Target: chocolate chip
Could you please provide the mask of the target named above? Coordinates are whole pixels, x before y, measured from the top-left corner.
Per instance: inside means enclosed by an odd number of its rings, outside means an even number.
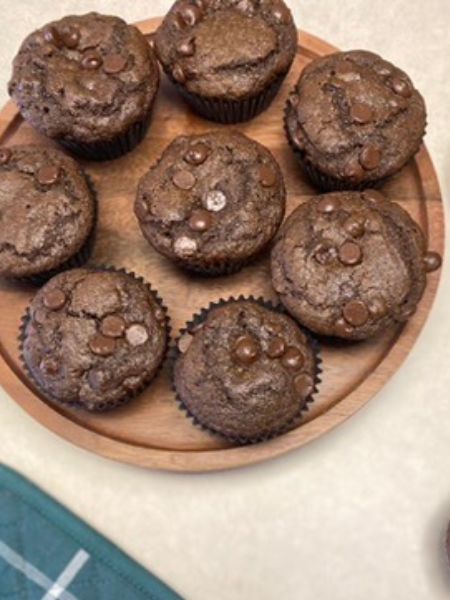
[[[386,315],[387,311],[387,307],[385,302],[383,298],[379,297],[375,297],[370,300],[368,304],[368,308],[371,316],[375,318],[380,318]]]
[[[222,191],[218,190],[211,190],[205,194],[202,198],[202,203],[204,207],[208,210],[212,212],[219,212],[224,209],[227,204],[227,197]]]
[[[58,289],[53,289],[45,292],[43,299],[43,303],[45,307],[51,310],[59,310],[65,305],[66,301],[66,295],[62,290]]]
[[[344,175],[354,181],[358,181],[362,178],[365,173],[363,169],[358,161],[351,158],[345,166],[344,171]]]
[[[352,300],[346,304],[343,309],[343,315],[345,320],[351,325],[355,327],[362,326],[368,321],[369,317],[369,311],[367,305],[363,302],[359,300]]]
[[[111,315],[104,318],[101,323],[100,328],[101,332],[104,336],[114,338],[118,338],[122,336],[125,330],[126,324],[123,318],[119,316],[115,315]]]
[[[275,20],[279,22],[279,23],[286,24],[289,20],[289,13],[287,9],[282,5],[281,4],[273,8],[272,14]]]
[[[46,42],[55,46],[58,48],[62,47],[63,43],[59,34],[55,27],[52,26],[44,28],[43,37]]]
[[[88,51],[84,53],[81,62],[82,67],[86,69],[93,70],[98,69],[101,65],[103,61],[101,55],[97,52],[92,50],[88,50]]]
[[[190,228],[194,231],[203,232],[209,229],[212,225],[212,219],[211,215],[208,211],[204,210],[197,210],[192,213],[188,223]]]
[[[284,339],[280,337],[274,337],[270,342],[268,346],[266,351],[267,355],[271,358],[279,358],[285,354],[286,348],[286,343]]]
[[[179,63],[175,64],[172,71],[172,75],[175,80],[176,81],[181,84],[185,83],[187,79],[186,73],[185,72]]]
[[[60,35],[63,43],[68,49],[73,49],[77,47],[80,39],[80,34],[79,30],[74,27],[70,26],[63,29]]]
[[[189,148],[184,157],[184,160],[190,164],[197,166],[203,164],[206,160],[209,154],[209,149],[207,145],[203,143],[199,142]]]
[[[196,253],[197,247],[197,242],[193,239],[186,236],[181,236],[175,240],[173,247],[176,254],[181,255],[179,256],[186,257],[191,256]]]
[[[360,263],[362,259],[362,251],[359,245],[353,242],[348,241],[341,246],[339,250],[339,259],[341,263],[347,266],[351,266],[356,265]]]
[[[44,44],[41,49],[42,49],[42,54],[46,57],[50,57],[54,54],[55,50],[55,47],[50,44]]]
[[[350,116],[353,122],[360,124],[366,124],[370,122],[373,118],[374,114],[372,109],[369,105],[361,103],[354,103],[350,108]]]
[[[259,356],[259,346],[255,339],[249,336],[243,336],[237,340],[236,344],[233,349],[233,356],[236,362],[246,366],[251,364],[256,361]]]
[[[303,354],[300,350],[296,348],[291,346],[292,347],[288,347],[281,361],[284,367],[290,369],[294,370],[298,370],[302,368],[305,359]]]
[[[319,213],[328,214],[332,213],[337,210],[340,206],[340,201],[337,197],[329,196],[325,196],[317,203],[317,210]]]
[[[0,148],[0,165],[4,165],[5,164],[10,160],[12,153],[10,149],[8,148]]]
[[[179,339],[177,343],[177,346],[179,350],[182,354],[186,353],[190,346],[193,340],[193,336],[190,333],[186,332]]]
[[[366,218],[365,223],[365,230],[371,233],[377,233],[381,231],[382,225],[381,227],[381,222],[377,215],[373,212]]]
[[[345,338],[349,336],[353,332],[353,328],[343,319],[339,319],[335,324],[334,331],[334,335]]]
[[[36,172],[36,178],[40,185],[52,185],[58,181],[60,174],[60,167],[53,165],[45,165]]]
[[[194,55],[195,51],[195,46],[194,41],[191,37],[191,39],[184,40],[179,43],[176,48],[177,53],[181,56],[188,57]]]
[[[54,358],[48,357],[44,357],[41,361],[39,367],[41,371],[47,375],[56,375],[60,370],[60,364],[58,360]]]
[[[263,187],[272,187],[276,184],[277,180],[277,175],[274,169],[269,165],[262,165],[259,169],[259,178],[260,182]]]
[[[351,216],[344,222],[343,227],[346,232],[347,233],[354,238],[358,238],[362,237],[365,231],[364,221],[361,217]]]
[[[187,26],[191,27],[195,25],[202,17],[202,13],[201,9],[197,6],[192,4],[184,4],[186,5],[181,5],[178,11],[178,14],[182,22]]]
[[[114,54],[110,54],[106,56],[103,60],[103,70],[108,74],[115,74],[119,73],[125,69],[127,65],[128,59],[119,54],[115,53]]]
[[[148,331],[147,331],[146,327],[140,324],[132,324],[126,331],[126,338],[129,344],[134,347],[142,345],[148,341],[149,337]]]
[[[32,316],[34,322],[40,325],[42,325],[45,321],[47,316],[47,312],[44,310],[40,308],[39,308],[34,311],[34,312]]]
[[[106,357],[113,354],[115,350],[116,346],[116,342],[113,338],[104,336],[100,334],[96,334],[94,337],[89,340],[89,347],[92,353],[97,355]]]
[[[380,192],[376,190],[370,189],[366,190],[364,190],[363,194],[363,198],[371,202],[375,203],[382,202],[386,200],[386,197]]]
[[[426,272],[432,272],[439,269],[442,264],[442,258],[438,253],[434,252],[427,252],[424,257],[423,260],[424,267]]]
[[[390,83],[392,90],[401,97],[405,98],[409,98],[412,94],[412,90],[410,84],[405,80],[397,77],[393,77]]]
[[[368,144],[361,151],[359,159],[362,166],[365,170],[372,170],[376,169],[379,165],[381,161],[382,155],[381,150],[372,144]]]
[[[299,374],[294,380],[294,386],[295,390],[300,397],[304,400],[308,398],[313,393],[314,389],[314,382],[311,376],[304,374]]]
[[[180,170],[175,172],[172,178],[174,185],[180,189],[185,190],[189,190],[193,188],[196,182],[195,176],[190,172],[186,170]]]

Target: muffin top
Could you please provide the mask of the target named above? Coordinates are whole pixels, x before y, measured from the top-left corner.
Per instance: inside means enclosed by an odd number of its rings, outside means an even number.
[[[218,131],[199,135],[178,137],[167,148],[159,161],[141,180],[135,206],[135,210],[145,237],[158,251],[192,269],[208,267],[217,264],[244,261],[259,252],[274,236],[284,216],[285,204],[285,188],[280,168],[271,154],[265,147],[239,133],[231,131]]]
[[[13,72],[9,87],[9,93],[18,104],[23,115],[33,126],[49,137],[84,142],[108,141],[119,135],[130,126],[144,117],[150,108],[159,84],[159,71],[155,56],[143,35],[133,26],[129,26],[120,18],[91,13],[81,16],[69,16],[51,23],[29,35],[23,43],[13,63]]]
[[[407,320],[415,311],[426,284],[426,271],[439,266],[433,263],[434,254],[426,254],[423,233],[405,210],[376,191],[370,190],[364,193],[348,192],[328,194],[313,198],[298,207],[289,217],[280,231],[272,253],[272,272],[273,284],[283,303],[292,315],[308,328],[319,334],[357,340],[367,338],[398,322]]]
[[[282,0],[177,0],[156,33],[155,45],[158,56],[166,71],[178,82],[186,87],[188,91],[209,98],[222,98],[238,100],[257,95],[281,75],[288,71],[294,58],[297,46],[297,32],[291,13]]]
[[[61,402],[75,405],[90,410],[100,410],[111,407],[131,397],[153,377],[163,359],[167,338],[165,313],[156,296],[143,281],[121,271],[77,269],[59,274],[42,287],[32,301],[23,332],[23,358],[34,379],[46,395]]]
[[[215,306],[204,312],[199,321],[191,325],[177,343],[181,353],[174,366],[174,381],[179,398],[191,414],[205,427],[230,439],[243,442],[257,441],[284,431],[294,424],[314,390],[317,370],[315,353],[309,339],[288,316],[271,310],[252,300],[239,300]]]
[[[375,54],[364,51],[353,51],[333,54],[313,61],[303,72],[292,95],[288,101],[286,114],[288,134],[295,148],[301,151],[305,159],[321,172],[346,182],[351,186],[382,179],[398,171],[418,150],[425,132],[426,116],[424,100],[405,73]]]
[[[28,277],[46,272],[61,265],[79,251],[86,241],[94,225],[95,213],[95,202],[84,174],[76,162],[59,151],[41,146],[16,146],[0,148],[0,275],[11,277]]]

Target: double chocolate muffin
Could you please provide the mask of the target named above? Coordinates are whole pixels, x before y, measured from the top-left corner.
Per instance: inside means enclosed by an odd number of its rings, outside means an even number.
[[[156,250],[185,268],[202,273],[217,274],[235,271],[262,251],[271,241],[282,221],[285,209],[285,189],[282,175],[279,167],[269,150],[239,133],[231,131],[218,131],[199,135],[178,137],[167,148],[158,162],[142,179],[139,186],[135,206],[135,211],[145,237]]]
[[[286,111],[286,128],[289,141],[304,168],[316,185],[323,190],[358,189],[372,187],[400,170],[419,150],[425,132],[426,122],[426,112],[424,100],[405,73],[375,54],[364,51],[351,51],[334,54],[315,60],[305,69],[288,101]]]
[[[195,111],[206,118],[224,123],[235,123],[253,118],[267,107],[275,96],[293,61],[297,47],[297,32],[291,13],[282,0],[177,0],[156,33],[155,42],[156,51],[166,73]]]
[[[142,139],[149,124],[153,102],[159,86],[159,70],[156,58],[145,38],[134,26],[128,25],[118,17],[90,13],[82,16],[69,16],[51,23],[29,35],[23,43],[13,63],[13,72],[9,87],[10,94],[18,105],[24,118],[40,132],[62,144],[72,151],[90,160],[113,159],[130,150]]]
[[[24,320],[22,331],[22,356],[27,370],[38,387],[48,399],[93,411],[112,408],[129,400],[139,392],[153,379],[164,358],[168,336],[166,313],[158,297],[142,280],[122,271],[85,269],[75,269],[58,275],[48,282],[35,296]]]
[[[74,160],[55,150],[40,146],[16,146],[0,148],[0,275],[4,277],[36,280],[40,282],[60,270],[82,264],[88,257],[93,241],[96,211],[96,201],[84,173]]]
[[[329,194],[313,198],[298,207],[289,217],[280,231],[272,252],[272,277],[274,287],[287,310],[302,324],[318,334],[353,340],[365,339],[408,319],[415,311],[426,285],[426,272],[438,268],[440,264],[440,257],[433,253],[426,253],[424,237],[420,229],[404,209],[375,190],[363,192],[345,192]]]
[[[260,301],[239,299],[212,305],[190,323],[178,342],[178,355],[174,367],[174,383],[178,397],[183,406],[198,424],[211,431],[239,443],[257,442],[281,433],[295,426],[307,402],[313,396],[318,378],[318,369],[316,352],[310,340],[288,316],[270,309]]]

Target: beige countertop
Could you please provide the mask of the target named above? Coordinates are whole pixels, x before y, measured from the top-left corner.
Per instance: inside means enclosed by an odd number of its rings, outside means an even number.
[[[449,267],[446,263],[439,297],[425,330],[407,362],[376,398],[342,427],[297,452],[262,465],[231,472],[202,475],[181,475],[148,471],[110,462],[69,444],[40,427],[0,390],[0,460],[22,471],[190,600],[368,600],[443,600],[450,596],[450,580],[443,557],[442,538],[450,513],[450,350]],[[450,193],[450,142],[448,113],[450,106],[450,0],[290,0],[298,25],[340,47],[373,49],[406,70],[426,97],[429,112],[428,145],[439,174],[444,197]],[[23,37],[37,26],[68,13],[92,10],[117,14],[131,21],[164,13],[171,3],[167,0],[24,0],[14,3],[1,0],[2,32],[0,39],[0,101],[5,102],[11,60]]]

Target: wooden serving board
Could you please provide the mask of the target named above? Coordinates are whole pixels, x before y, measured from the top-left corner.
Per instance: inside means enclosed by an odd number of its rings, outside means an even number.
[[[427,289],[417,312],[407,325],[398,327],[375,339],[351,345],[336,343],[322,346],[323,380],[318,395],[300,427],[269,442],[245,447],[233,447],[195,427],[178,408],[169,386],[167,370],[163,370],[147,391],[129,405],[110,413],[95,415],[54,406],[42,399],[24,375],[18,356],[17,335],[20,318],[35,291],[32,287],[0,283],[0,381],[10,396],[41,424],[69,441],[106,457],[146,467],[182,471],[205,471],[232,468],[265,460],[290,451],[325,433],[349,417],[374,396],[397,370],[413,346],[429,314],[439,282],[438,272],[429,276]],[[97,239],[91,264],[108,264],[127,268],[143,276],[158,289],[169,309],[174,333],[199,309],[220,298],[244,293],[276,299],[270,283],[269,254],[236,275],[214,279],[203,279],[183,273],[149,247],[142,237],[133,212],[133,204],[137,182],[173,138],[180,134],[204,132],[219,126],[196,117],[186,106],[163,77],[152,124],[145,140],[131,154],[110,163],[83,163],[97,187],[100,208]],[[289,212],[314,192],[298,167],[285,139],[282,123],[283,108],[288,94],[304,66],[314,58],[333,52],[336,48],[302,31],[295,62],[288,78],[270,109],[254,120],[236,127],[270,148],[282,167],[287,183]],[[438,182],[430,158],[424,146],[413,162],[385,185],[385,192],[402,204],[420,224],[430,242],[430,249],[444,253],[444,226],[443,209]],[[0,114],[0,142],[7,145],[22,143],[51,143],[24,123],[13,104],[8,103]],[[154,19],[139,24],[141,31],[149,37],[161,20]]]

